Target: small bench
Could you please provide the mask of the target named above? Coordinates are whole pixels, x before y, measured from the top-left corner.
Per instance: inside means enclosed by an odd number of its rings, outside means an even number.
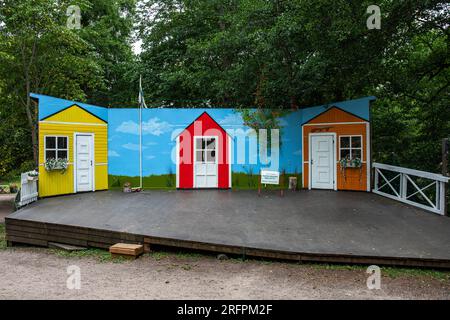
[[[120,257],[131,258],[135,259],[142,254],[143,254],[144,250],[144,249],[143,245],[135,244],[134,244],[117,243],[109,248],[109,251],[113,257]]]

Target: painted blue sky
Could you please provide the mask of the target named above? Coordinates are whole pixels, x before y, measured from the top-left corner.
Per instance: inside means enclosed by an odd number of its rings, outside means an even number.
[[[236,139],[235,132],[240,129],[245,133],[249,128],[245,126],[239,113],[233,109],[144,109],[142,114],[143,128],[143,176],[154,174],[158,175],[177,171],[171,157],[175,149],[175,137],[205,111]],[[139,175],[139,109],[109,109],[109,174],[135,176]],[[300,112],[294,112],[279,121],[284,126],[281,137],[282,143],[280,154],[280,167],[290,172],[301,171],[301,137],[298,133],[300,120]],[[232,167],[233,172],[247,172],[251,170],[255,173],[259,171],[261,167],[269,167],[259,163],[250,165],[256,161],[251,161],[249,153],[245,152],[245,164],[238,164],[237,152],[238,144],[233,142],[234,163]],[[249,140],[246,140],[246,150],[248,150]]]
[[[171,158],[175,148],[175,136],[188,126],[205,111],[225,129],[233,135],[234,130],[241,129],[245,132],[249,129],[243,125],[242,119],[239,113],[233,109],[165,109],[144,109],[142,114],[143,126],[143,175],[175,173],[175,165]],[[39,100],[39,116],[40,120],[72,105],[77,104],[108,122],[108,145],[109,173],[115,175],[139,176],[139,109],[119,108],[110,109],[58,98],[37,94],[30,95]],[[369,102],[375,99],[373,96],[364,98],[301,109],[287,115],[280,119],[281,128],[281,145],[278,169],[290,173],[301,172],[302,156],[301,125],[326,110],[332,106],[337,106],[364,119],[369,120]],[[269,165],[250,165],[250,158],[248,154],[248,140],[246,145],[245,164],[237,164],[237,138],[234,137],[233,164],[232,168],[233,172],[258,172]]]

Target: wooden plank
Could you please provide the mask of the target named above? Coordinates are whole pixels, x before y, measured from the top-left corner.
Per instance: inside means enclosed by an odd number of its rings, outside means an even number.
[[[166,238],[152,237],[144,237],[144,243],[152,245],[159,245],[173,247],[177,247],[189,249],[194,249],[199,250],[228,253],[233,254],[242,254],[242,247],[235,246],[221,245],[205,243],[184,240],[170,239]]]
[[[50,235],[56,236],[60,236],[68,238],[80,239],[82,240],[87,239],[91,241],[100,242],[114,243],[130,241],[128,242],[143,242],[143,236],[137,236],[137,235],[114,232],[101,232],[102,236],[95,235],[99,233],[92,234],[90,233],[78,233],[76,228],[56,228],[44,226],[40,226],[35,225],[31,227],[28,223],[25,227],[18,224],[11,224],[7,226],[7,230]]]
[[[117,239],[123,239],[128,241],[143,242],[143,236],[141,236],[129,233],[110,230],[106,230],[76,226],[47,223],[35,221],[14,219],[6,218],[6,225],[11,226],[15,225],[18,226],[35,227],[42,228],[48,230],[55,230],[71,232],[79,234],[89,234],[97,236],[110,238],[112,233]]]
[[[64,238],[66,237],[48,235],[36,234],[27,233],[15,231],[8,231],[7,234],[13,236],[19,237],[27,239],[33,239],[40,240],[48,242],[57,242],[62,243],[79,246],[87,246],[87,240],[83,240],[70,238]]]
[[[6,239],[9,245],[16,243],[21,243],[40,246],[48,246],[48,242],[57,242],[66,244],[99,248],[108,250],[110,246],[119,242],[126,244],[128,240],[121,239],[137,239],[141,241],[129,241],[134,243],[144,243],[145,246],[157,245],[165,246],[241,255],[274,259],[278,259],[294,261],[304,261],[328,263],[346,263],[369,264],[404,266],[414,266],[438,268],[450,268],[450,260],[428,259],[400,257],[390,257],[356,256],[333,254],[320,254],[269,250],[257,248],[253,248],[198,242],[187,240],[164,238],[138,235],[112,231],[57,225],[26,221],[23,225],[21,220],[14,220],[12,224],[10,218],[7,227],[7,234]],[[101,231],[91,235],[92,230]]]
[[[9,243],[13,245],[17,243],[33,245],[38,246],[47,247],[48,243],[47,241],[43,240],[33,239],[20,237],[18,236],[8,235],[7,234],[6,239]]]
[[[138,256],[142,254],[144,250],[143,245],[135,244],[117,243],[115,244],[109,248],[110,253],[115,254],[123,255]]]

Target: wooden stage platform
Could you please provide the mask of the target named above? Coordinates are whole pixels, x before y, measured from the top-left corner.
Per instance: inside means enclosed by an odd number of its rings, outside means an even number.
[[[276,193],[267,193],[260,197],[253,191],[154,191],[135,194],[125,194],[118,192],[104,192],[80,194],[44,199],[12,214],[5,219],[8,245],[23,244],[46,246],[51,242],[106,249],[116,243],[134,243],[205,251],[274,259],[336,263],[347,263],[450,268],[450,218],[432,214],[373,194],[352,192],[308,191],[288,193],[282,198]]]

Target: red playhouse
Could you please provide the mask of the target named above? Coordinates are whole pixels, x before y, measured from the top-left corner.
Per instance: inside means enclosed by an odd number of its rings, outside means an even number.
[[[176,137],[177,146],[176,153],[176,187],[180,189],[203,188],[211,188],[228,189],[232,187],[231,176],[231,136],[205,111]]]

